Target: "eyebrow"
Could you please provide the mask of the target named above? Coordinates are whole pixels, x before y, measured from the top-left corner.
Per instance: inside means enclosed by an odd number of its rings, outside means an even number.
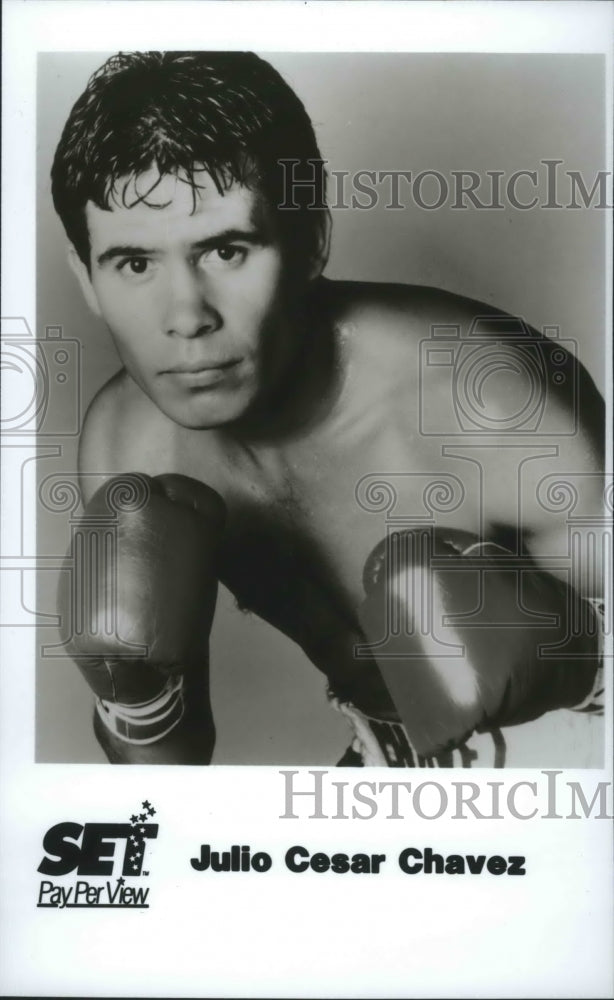
[[[201,251],[214,248],[223,244],[235,241],[246,243],[252,245],[264,245],[267,241],[263,231],[258,228],[247,230],[235,228],[228,228],[215,233],[204,239],[197,241],[190,245],[192,249]],[[102,266],[112,260],[122,257],[131,257],[150,256],[160,252],[153,248],[147,248],[140,246],[123,244],[110,247],[96,257],[97,266]]]

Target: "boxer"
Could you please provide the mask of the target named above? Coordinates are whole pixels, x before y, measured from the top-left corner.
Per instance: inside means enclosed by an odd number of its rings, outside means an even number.
[[[598,626],[588,599],[598,597],[599,575],[581,558],[572,577],[558,568],[569,547],[564,516],[543,509],[536,487],[548,475],[586,474],[574,513],[600,517],[603,404],[587,371],[557,345],[529,329],[492,307],[432,288],[325,280],[329,233],[321,159],[311,123],[300,101],[272,67],[250,53],[178,53],[118,55],[95,73],[66,123],[52,168],[52,195],[69,240],[69,260],[91,309],[107,323],[123,366],[91,402],[82,431],[79,458],[85,506],[76,581],[60,597],[67,646],[96,695],[95,732],[110,761],[120,763],[208,763],[216,740],[208,693],[208,638],[219,580],[231,590],[242,607],[255,612],[295,641],[328,679],[330,699],[351,724],[354,741],[341,763],[434,766],[505,763],[506,731],[524,722],[593,705],[600,687]],[[481,340],[520,363],[526,344],[537,356],[538,424],[509,433],[505,418],[520,407],[526,386],[509,363],[491,372],[478,404],[490,436],[479,454],[480,478],[463,481],[465,503],[395,533],[356,500],[357,485],[378,470],[462,477],[461,463],[445,445],[482,445],[481,427],[460,427],[450,400],[450,368],[430,371],[429,404],[448,414],[448,428],[436,434],[422,434],[419,418],[421,346],[433,325],[455,327],[468,339],[479,316]],[[400,509],[423,511],[424,478],[405,474],[398,488]],[[282,162],[291,158],[312,182],[289,191]],[[127,483],[138,486],[140,503],[118,507],[111,499]],[[519,476],[519,454],[535,444],[548,444]],[[111,552],[100,524],[108,517],[116,528]],[[580,418],[577,434],[564,434],[572,409]],[[94,492],[88,473],[104,474],[107,480]],[[491,749],[482,757],[471,741]]]

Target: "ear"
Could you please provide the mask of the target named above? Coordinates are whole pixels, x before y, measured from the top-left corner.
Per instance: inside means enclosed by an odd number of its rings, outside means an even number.
[[[97,296],[91,281],[89,271],[79,256],[73,245],[69,243],[68,252],[68,262],[70,268],[77,278],[85,299],[89,307],[95,315],[101,316],[101,311]]]
[[[319,277],[325,268],[329,256],[332,226],[332,222],[330,210],[327,207],[322,214],[321,224],[318,231],[317,242],[312,258],[309,274],[309,279],[313,280]]]

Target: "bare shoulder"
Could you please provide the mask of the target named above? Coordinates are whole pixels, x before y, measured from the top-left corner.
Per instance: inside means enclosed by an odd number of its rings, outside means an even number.
[[[88,407],[80,437],[79,448],[79,468],[84,496],[87,501],[105,478],[128,472],[140,472],[152,476],[173,470],[174,426],[142,392],[122,368],[99,390]]]
[[[437,288],[411,285],[339,282],[333,296],[335,321],[357,364],[363,364],[401,390],[402,384],[428,402],[429,430],[435,433],[489,434],[494,440],[499,430],[509,439],[509,434],[553,435],[565,439],[564,451],[588,451],[589,464],[598,469],[602,463],[605,422],[605,406],[593,380],[577,356],[575,341],[545,336],[530,326],[524,317],[513,316],[489,304]]]
[[[358,364],[362,362],[394,379],[396,373],[404,378],[418,375],[421,355],[431,337],[458,330],[461,338],[471,324],[472,317],[487,310],[486,306],[442,289],[425,286],[366,282],[334,282],[331,295],[332,309],[335,324],[347,349]],[[491,315],[502,315],[499,310],[491,309]]]
[[[392,394],[417,391],[418,383],[419,358],[422,341],[429,336],[430,317],[436,315],[447,317],[454,314],[454,306],[447,300],[455,298],[444,291],[417,286],[381,283],[335,281],[327,284],[326,291],[328,312],[337,335],[340,356],[346,359],[348,369],[352,370],[355,381],[367,398],[381,395],[390,398]]]
[[[340,321],[354,324],[358,333],[372,328],[373,323],[377,323],[383,336],[393,341],[397,336],[400,344],[407,344],[409,334],[419,339],[427,333],[431,324],[460,322],[479,305],[484,312],[488,307],[446,290],[427,286],[392,283],[331,281],[330,299],[336,314]],[[500,310],[492,309],[493,314],[499,314]]]

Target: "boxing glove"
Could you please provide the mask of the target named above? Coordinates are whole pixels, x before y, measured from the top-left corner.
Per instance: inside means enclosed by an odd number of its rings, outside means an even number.
[[[364,568],[364,585],[367,596],[359,615],[367,644],[357,647],[357,656],[374,657],[416,754],[425,759],[462,745],[475,732],[485,732],[535,719],[550,710],[578,705],[591,690],[599,662],[599,621],[592,607],[570,587],[540,569],[529,557],[518,557],[498,545],[481,541],[468,532],[428,528],[392,534],[373,550]]]
[[[215,555],[224,522],[225,506],[216,492],[189,477],[168,474],[153,478],[140,475],[110,479],[91,499],[74,534],[61,581],[58,603],[65,646],[97,697],[98,713],[109,730],[126,742],[152,742],[163,737],[184,714],[181,691],[183,674],[207,669],[209,635],[217,594]]]

